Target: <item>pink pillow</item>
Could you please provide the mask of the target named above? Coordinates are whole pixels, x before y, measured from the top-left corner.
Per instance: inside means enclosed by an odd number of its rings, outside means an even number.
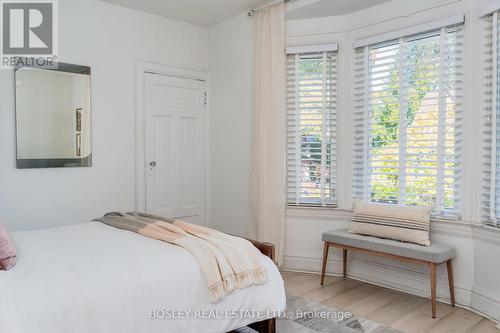
[[[15,265],[17,260],[16,257],[16,250],[12,239],[9,233],[4,225],[0,222],[0,270],[7,270],[11,268]]]

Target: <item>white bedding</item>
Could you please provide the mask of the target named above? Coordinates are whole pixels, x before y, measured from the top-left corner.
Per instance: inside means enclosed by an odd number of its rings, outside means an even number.
[[[285,308],[285,297],[283,281],[276,267],[268,257],[262,257],[268,271],[269,281],[265,284],[237,290],[218,303],[209,303],[207,288],[198,265],[192,255],[182,248],[125,231],[116,229],[97,222],[92,222],[72,226],[36,231],[12,233],[18,250],[18,264],[8,272],[0,271],[0,333],[154,333],[181,332],[225,332],[272,316]],[[164,319],[151,319],[151,312],[155,310]],[[183,319],[166,319],[166,315],[175,315]]]

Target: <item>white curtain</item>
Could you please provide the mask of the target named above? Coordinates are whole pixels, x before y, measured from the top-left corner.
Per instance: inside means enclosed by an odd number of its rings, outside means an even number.
[[[251,152],[252,163],[250,175],[251,221],[247,236],[272,243],[276,245],[276,259],[278,264],[282,263],[284,243],[285,187],[286,160],[285,155],[286,138],[285,87],[285,5],[281,3],[276,5],[269,6],[256,12],[254,16],[254,73],[253,96],[253,127]]]

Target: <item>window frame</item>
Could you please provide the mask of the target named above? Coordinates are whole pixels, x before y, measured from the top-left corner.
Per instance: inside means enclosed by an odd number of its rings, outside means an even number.
[[[355,41],[354,64],[354,143],[353,158],[354,162],[352,179],[353,193],[353,198],[359,198],[369,201],[373,201],[368,185],[372,177],[369,169],[370,161],[369,155],[370,149],[370,142],[369,138],[371,134],[369,127],[373,121],[369,117],[372,112],[370,103],[371,95],[369,80],[370,82],[370,50],[391,45],[398,47],[400,52],[406,47],[406,43],[423,38],[436,36],[440,38],[440,54],[443,54],[443,32],[456,26],[457,44],[463,43],[463,21],[435,29],[412,34],[407,36],[403,35],[390,40],[380,41],[376,37],[372,38],[377,43],[369,44],[363,39],[359,42]],[[433,214],[434,219],[452,219],[456,220],[460,218],[460,192],[461,168],[457,167],[454,171],[454,180],[453,191],[454,199],[453,210],[440,209]],[[444,176],[442,162],[439,158],[439,147],[436,153],[436,204],[443,208],[444,195],[438,200],[444,190],[443,180]],[[401,134],[401,128],[406,129],[405,124],[402,124],[402,119],[406,118],[406,107],[401,102],[404,92],[400,92],[403,87],[398,86],[399,111],[398,140],[399,154],[401,153],[401,146],[406,145],[401,141],[401,137],[405,138],[406,133]],[[403,78],[407,67],[401,67],[405,54],[397,53],[397,60],[400,67],[398,71],[398,83],[407,83]],[[443,89],[441,80],[437,90],[439,96],[437,110],[438,118],[442,117],[441,113],[445,113],[446,120],[447,105],[442,111],[440,104],[441,93]],[[406,182],[402,181],[397,183],[399,193],[396,204],[403,205],[400,200],[405,197],[401,195],[401,190],[406,191],[407,186]],[[396,167],[399,175],[406,173],[407,168],[400,165],[401,160],[406,161],[405,157],[401,158],[398,154],[397,159],[398,163]],[[459,118],[463,113],[463,105],[458,111],[454,110],[458,104],[462,105],[463,101],[453,103],[454,111],[459,113]],[[441,141],[446,142],[446,137],[439,139],[440,130],[438,121],[437,128],[438,137],[435,142],[439,145]],[[457,90],[461,91],[460,99],[463,99],[463,89],[462,84],[456,82]],[[455,146],[458,139],[454,138],[454,149],[460,151],[461,145]],[[455,157],[454,164],[458,165],[462,164],[460,158]],[[454,130],[462,124],[454,124]],[[458,75],[463,76],[463,68]],[[441,169],[441,179],[438,175]],[[440,79],[443,75],[439,73]],[[458,57],[462,63],[462,58]],[[462,52],[458,49],[457,53]],[[440,63],[444,60],[440,59]]]
[[[316,208],[337,208],[336,182],[338,145],[337,131],[338,99],[338,48],[336,43],[287,47],[286,60],[287,65],[286,78],[287,122],[286,187],[286,207]],[[321,194],[318,199],[300,195],[299,191],[303,189],[300,175],[301,165],[300,149],[303,141],[299,139],[300,131],[301,108],[299,107],[300,96],[298,64],[301,56],[314,56],[315,54],[323,56],[323,75],[327,75],[325,68],[329,67],[333,77],[329,83],[327,76],[323,76],[323,89],[322,93],[323,101],[322,111],[321,160],[321,184],[319,188]],[[330,182],[326,181],[325,169],[328,162],[330,162]],[[327,141],[325,132],[334,133],[333,138]],[[290,70],[290,60],[293,56],[294,70]],[[290,194],[292,189],[291,183],[295,185],[295,195]],[[294,141],[291,141],[291,129],[295,137]],[[327,187],[331,195],[324,195]],[[295,164],[292,171],[290,165],[293,160]],[[325,161],[327,155],[330,155],[330,159]],[[289,84],[293,81],[293,87]],[[289,100],[293,98],[293,104]],[[294,92],[290,93],[292,87]],[[290,108],[290,104],[295,105]],[[330,150],[326,147],[330,145]],[[314,150],[318,148],[309,148]],[[294,153],[290,153],[292,149]]]
[[[498,135],[500,116],[500,105],[499,101],[500,95],[500,50],[497,49],[500,45],[500,9],[496,8],[491,12],[487,12],[480,16],[484,31],[483,42],[483,87],[482,91],[483,101],[483,121],[482,125],[483,133],[483,165],[485,165],[484,176],[485,179],[482,188],[482,195],[484,199],[481,206],[481,219],[485,224],[500,227],[500,215],[498,212],[500,209],[500,190],[497,189],[500,179],[498,164],[500,157],[498,150],[500,146],[500,135]]]

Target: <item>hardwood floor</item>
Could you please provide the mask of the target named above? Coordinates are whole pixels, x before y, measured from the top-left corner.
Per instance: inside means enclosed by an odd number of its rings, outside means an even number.
[[[444,332],[463,333],[468,332],[491,333],[500,333],[495,323],[479,315],[467,310],[438,302],[436,319],[431,318],[431,304],[429,299],[398,292],[358,281],[335,276],[326,276],[324,286],[320,286],[320,274],[312,274],[282,271],[282,275],[284,279],[286,292],[293,295],[308,298],[336,308],[341,309],[408,333],[424,332],[439,333]]]

